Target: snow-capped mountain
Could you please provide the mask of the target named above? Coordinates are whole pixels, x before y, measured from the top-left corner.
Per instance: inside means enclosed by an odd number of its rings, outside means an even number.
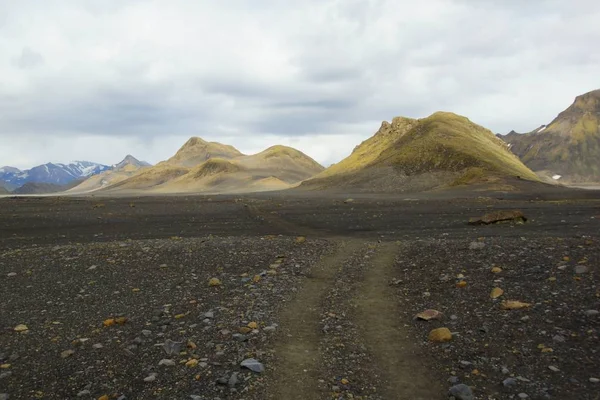
[[[0,182],[3,181],[7,184],[6,186],[18,187],[28,182],[47,183],[62,185],[67,184],[75,180],[83,179],[110,169],[112,167],[96,163],[85,161],[74,161],[68,164],[50,163],[37,166],[27,170],[22,171],[16,168],[10,167],[4,167],[0,168]]]

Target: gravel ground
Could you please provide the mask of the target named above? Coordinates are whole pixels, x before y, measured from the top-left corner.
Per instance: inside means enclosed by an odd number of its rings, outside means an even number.
[[[403,243],[401,252],[396,261],[396,279],[391,283],[396,289],[398,302],[404,307],[403,319],[408,323],[414,315],[427,309],[434,309],[444,313],[443,319],[430,321],[414,320],[415,338],[434,356],[441,379],[449,381],[448,386],[460,382],[471,386],[479,399],[529,398],[534,399],[597,399],[600,392],[600,269],[600,243],[597,238],[586,237],[574,238],[482,238],[471,240],[426,240]],[[426,340],[431,329],[447,326],[453,334],[451,341],[439,344]],[[517,300],[531,305],[523,309],[502,310],[504,300]],[[494,300],[491,296],[493,288],[501,288],[504,293]]]
[[[11,399],[31,399],[112,398],[191,398],[263,398],[264,384],[263,374],[239,367],[243,359],[254,358],[269,369],[271,343],[278,327],[277,310],[294,292],[302,275],[328,248],[327,242],[310,240],[298,244],[294,238],[274,237],[246,238],[240,237],[180,239],[175,237],[167,240],[149,240],[22,248],[0,252],[0,359],[1,369],[0,392],[9,394]],[[181,347],[168,355],[162,345],[169,341],[181,343]],[[222,285],[209,287],[210,278],[218,278]],[[26,332],[14,331],[21,324],[27,325]]]

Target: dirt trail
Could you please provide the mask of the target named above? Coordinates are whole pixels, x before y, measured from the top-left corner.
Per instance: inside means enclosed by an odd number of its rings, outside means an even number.
[[[404,400],[429,400],[443,397],[445,391],[430,373],[419,353],[419,348],[415,345],[414,340],[400,321],[397,303],[394,298],[388,281],[394,277],[393,270],[395,257],[398,253],[398,246],[394,243],[386,243],[379,247],[366,272],[365,277],[356,298],[358,325],[364,328],[363,333],[367,348],[374,358],[376,365],[384,379],[385,386],[380,389],[385,395],[385,399]]]
[[[298,399],[309,400],[322,398],[318,385],[319,345],[321,332],[319,327],[320,317],[320,303],[327,290],[333,283],[333,279],[345,260],[352,256],[355,251],[361,247],[361,242],[350,240],[337,241],[337,248],[332,254],[322,259],[320,263],[312,269],[303,286],[292,301],[284,310],[281,316],[282,338],[275,348],[275,353],[278,360],[268,393],[268,398],[279,400],[283,399],[290,400]]]

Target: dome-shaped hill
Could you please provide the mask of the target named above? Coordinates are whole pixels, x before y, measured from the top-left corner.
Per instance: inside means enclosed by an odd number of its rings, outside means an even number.
[[[384,121],[378,133],[357,147],[350,156],[302,184],[302,188],[325,189],[348,188],[369,191],[417,191],[466,183],[477,183],[513,177],[537,181],[536,175],[521,163],[519,159],[507,149],[506,145],[490,131],[472,122],[466,118],[452,113],[438,112],[424,119],[394,118],[391,124]]]
[[[314,176],[325,169],[314,160],[305,154],[293,148],[285,146],[277,145],[269,148],[259,153],[241,158],[236,160],[243,166],[249,169],[260,171],[264,174],[275,177],[289,184],[296,183]]]
[[[244,155],[232,146],[214,142],[208,142],[198,137],[192,137],[181,147],[175,155],[165,162],[171,165],[175,165],[187,167],[193,167],[211,158],[231,159],[242,156]]]

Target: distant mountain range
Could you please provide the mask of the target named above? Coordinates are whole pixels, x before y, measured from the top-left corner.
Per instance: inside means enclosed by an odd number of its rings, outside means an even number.
[[[68,164],[56,163],[49,163],[37,166],[30,169],[24,170],[8,166],[0,167],[0,187],[22,194],[47,193],[65,190],[93,176],[115,169],[122,169],[125,165],[150,166],[147,162],[137,160],[132,156],[128,154],[120,163],[110,166],[87,161],[75,161]],[[24,186],[23,190],[16,190]]]

